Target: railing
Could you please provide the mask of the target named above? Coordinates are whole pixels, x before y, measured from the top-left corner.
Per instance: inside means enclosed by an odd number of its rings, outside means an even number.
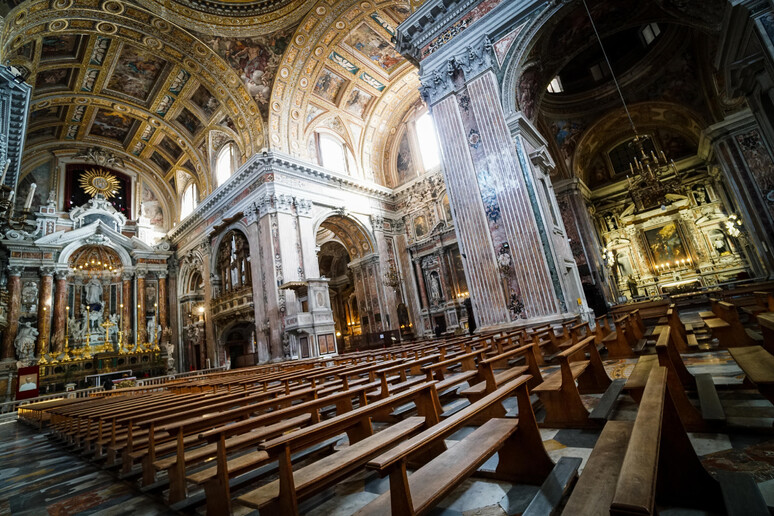
[[[105,392],[103,386],[91,387],[78,390],[49,394],[28,399],[11,401],[0,404],[0,414],[16,412],[21,405],[56,399],[88,397],[93,393],[100,393]],[[162,385],[171,380],[188,377],[206,375],[206,374],[225,370],[225,366],[219,366],[219,367],[180,373],[172,375],[136,380],[136,386]]]
[[[7,413],[16,412],[19,406],[32,403],[56,399],[75,398],[87,397],[94,392],[104,391],[103,387],[91,387],[88,388],[72,391],[49,394],[27,399],[10,401],[0,404],[0,413],[4,414]]]
[[[238,290],[228,292],[212,300],[211,309],[213,317],[218,317],[248,309],[252,309],[253,303],[253,295],[252,286],[249,285],[240,287]]]

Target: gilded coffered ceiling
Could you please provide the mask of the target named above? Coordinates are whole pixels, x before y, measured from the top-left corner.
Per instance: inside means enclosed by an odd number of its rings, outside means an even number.
[[[231,139],[238,145],[241,157],[250,156],[265,145],[263,125],[258,107],[239,77],[217,53],[186,31],[144,9],[115,0],[100,3],[70,0],[26,1],[8,14],[1,41],[2,62],[20,68],[34,88],[25,154],[30,155],[47,150],[99,146],[115,152],[177,197],[180,188],[193,179],[202,193],[213,190],[209,172],[213,146]]]
[[[361,166],[365,178],[384,183],[381,159],[392,129],[409,108],[419,99],[417,70],[396,52],[391,42],[395,29],[421,2],[377,1],[318,3],[299,25],[283,56],[272,91],[268,117],[271,146],[310,160],[314,159],[311,137],[314,131],[322,129],[337,133],[350,145]]]
[[[301,0],[257,1],[143,0],[128,3],[121,0],[29,0],[11,4],[0,33],[0,62],[17,67],[34,87],[25,154],[38,164],[42,152],[60,157],[94,147],[106,149],[121,157],[128,167],[147,177],[176,202],[186,185],[196,182],[202,197],[215,189],[212,172],[216,152],[226,142],[235,141],[242,161],[268,146],[314,161],[316,154],[308,147],[315,131],[322,129],[338,134],[351,148],[365,177],[385,184],[391,142],[407,111],[419,103],[417,70],[397,53],[391,41],[396,27],[422,2],[414,0],[356,1]]]

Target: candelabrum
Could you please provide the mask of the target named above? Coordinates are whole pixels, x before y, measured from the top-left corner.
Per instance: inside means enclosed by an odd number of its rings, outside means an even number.
[[[31,187],[28,196],[21,213],[17,216],[14,215],[14,204],[13,202],[15,191],[5,184],[0,184],[0,222],[6,229],[10,229],[18,231],[33,231],[36,227],[34,220],[30,220],[31,209],[31,204],[34,194],[35,189]],[[4,173],[1,178],[4,182],[5,175]]]

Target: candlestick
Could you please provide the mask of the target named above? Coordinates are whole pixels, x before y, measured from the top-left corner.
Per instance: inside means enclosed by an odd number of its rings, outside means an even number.
[[[11,163],[11,159],[7,159],[2,172],[2,175],[0,175],[0,186],[4,185],[7,172],[9,168]]]
[[[37,188],[36,183],[31,183],[30,188],[24,205],[24,209],[25,211],[30,210],[33,199],[36,188]]]

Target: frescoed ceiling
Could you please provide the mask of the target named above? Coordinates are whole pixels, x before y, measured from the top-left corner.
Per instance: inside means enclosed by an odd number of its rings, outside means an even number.
[[[213,189],[209,174],[214,134],[222,135],[236,143],[243,159],[265,146],[263,126],[258,107],[240,79],[217,54],[189,33],[141,8],[116,0],[108,0],[95,7],[95,3],[70,0],[26,1],[10,14],[0,40],[2,63],[13,65],[27,75],[27,81],[34,86],[25,154],[98,146],[114,152],[155,183],[159,191],[178,197],[181,181],[198,183],[199,191],[206,193]]]
[[[397,125],[419,101],[417,70],[396,52],[392,41],[396,26],[421,4],[421,0],[346,1],[308,0],[247,1],[151,0],[90,2],[86,0],[31,0],[1,3],[6,17],[0,33],[0,61],[18,68],[34,87],[25,154],[39,158],[42,152],[60,156],[98,147],[113,152],[139,174],[144,174],[161,193],[177,200],[185,186],[195,181],[202,197],[213,191],[212,168],[216,151],[227,141],[236,142],[241,162],[268,146],[311,160],[317,159],[307,146],[313,132],[322,126],[340,135],[352,149],[364,177],[387,185],[384,158]]]
[[[287,48],[274,81],[268,117],[271,146],[312,161],[316,158],[310,144],[314,131],[321,128],[333,131],[351,146],[365,178],[385,184],[382,160],[391,132],[409,108],[419,100],[417,70],[395,51],[392,39],[396,28],[421,2],[387,0],[354,2],[319,2],[301,22]]]

